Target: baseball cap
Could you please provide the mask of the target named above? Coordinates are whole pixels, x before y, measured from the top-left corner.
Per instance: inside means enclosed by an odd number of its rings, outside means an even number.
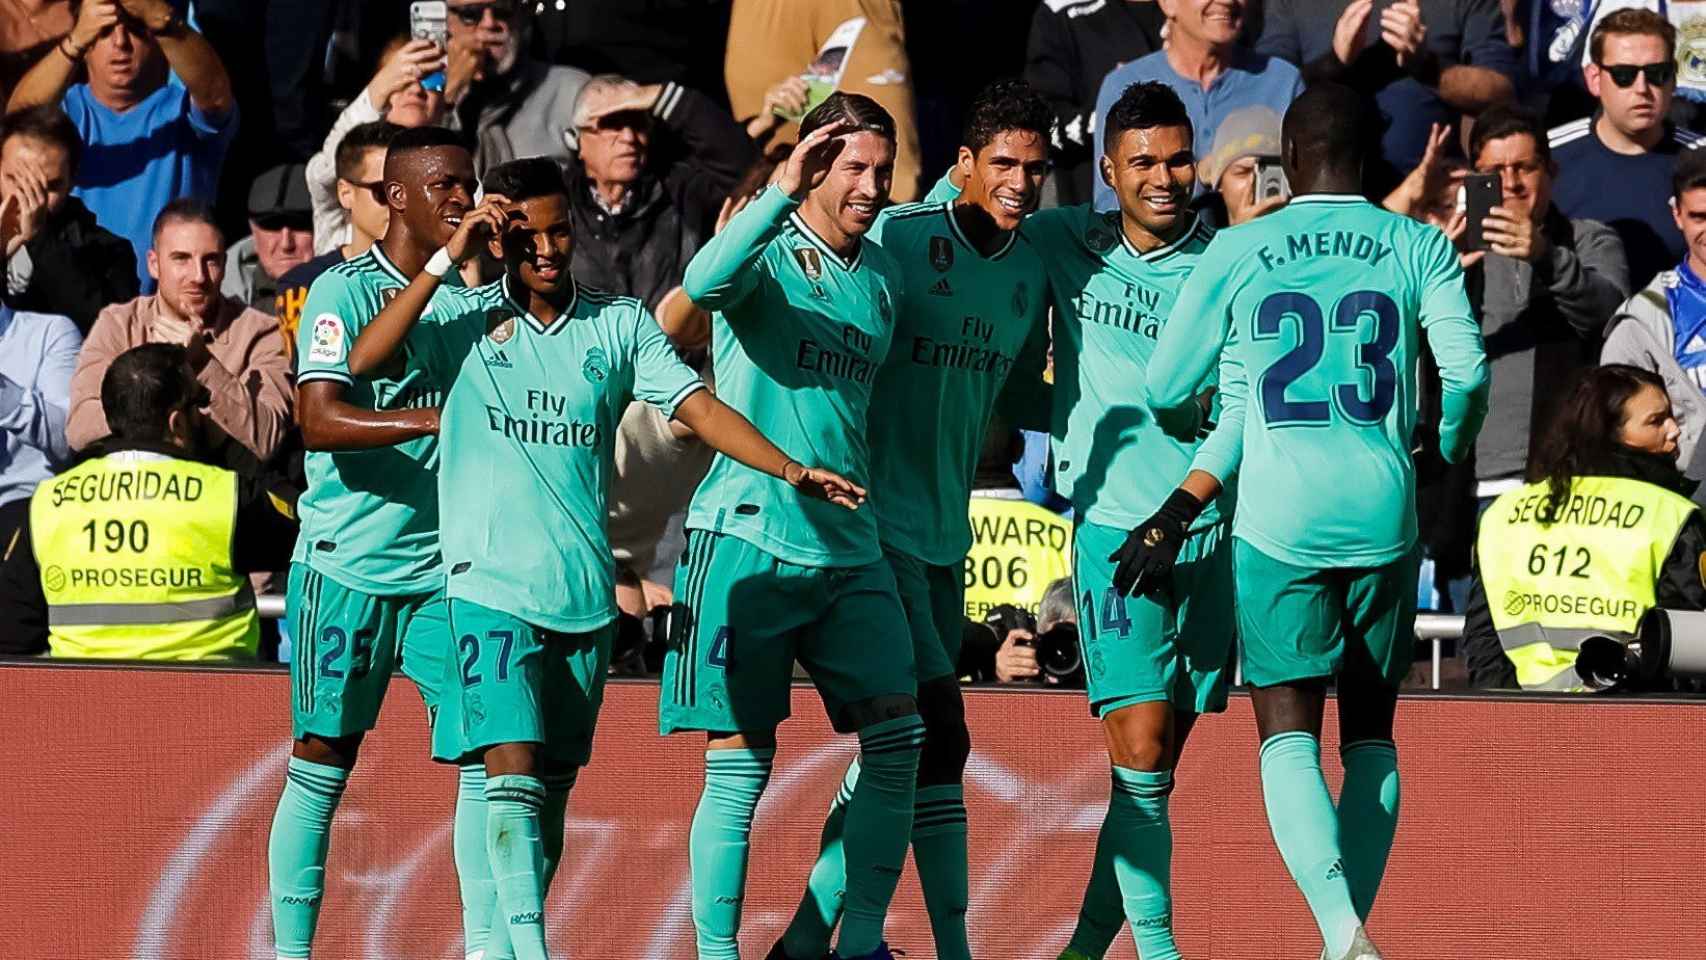
[[[299,162],[272,167],[262,172],[252,183],[248,199],[248,215],[263,229],[282,229],[288,227],[310,229],[312,225],[312,203],[306,183],[306,167]]]
[[[1201,179],[1206,189],[1216,189],[1222,175],[1231,165],[1244,158],[1258,156],[1276,156],[1280,154],[1281,118],[1273,109],[1263,106],[1248,106],[1229,112],[1216,129],[1213,145],[1207,157],[1201,161]]]

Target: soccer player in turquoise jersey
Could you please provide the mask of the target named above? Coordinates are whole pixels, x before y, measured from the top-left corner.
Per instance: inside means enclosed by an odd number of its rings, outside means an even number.
[[[1045,259],[1054,301],[1054,378],[1051,435],[1056,489],[1072,501],[1077,515],[1073,567],[1090,707],[1102,722],[1111,765],[1111,791],[1080,918],[1063,957],[1101,957],[1127,918],[1142,960],[1180,957],[1171,926],[1169,801],[1175,765],[1198,715],[1225,709],[1233,638],[1229,522],[1210,506],[1189,529],[1185,558],[1170,594],[1131,599],[1113,588],[1113,556],[1129,529],[1161,505],[1198,446],[1195,421],[1172,433],[1147,412],[1140,390],[1174,299],[1213,235],[1188,207],[1195,185],[1192,127],[1185,106],[1165,84],[1145,83],[1128,87],[1106,116],[1101,173],[1118,197],[1119,210],[1100,214],[1087,205],[1040,211],[1022,229]],[[1198,377],[1191,395],[1209,396],[1213,376]]]
[[[373,726],[393,671],[400,669],[415,682],[434,716],[449,644],[441,591],[436,484],[439,408],[446,384],[414,362],[401,363],[373,378],[355,378],[348,369],[348,351],[358,332],[446,240],[472,202],[473,172],[469,153],[451,131],[430,127],[400,132],[386,152],[383,189],[392,214],[387,232],[367,253],[329,269],[310,289],[297,339],[299,419],[305,443],[308,487],[299,504],[301,527],[287,586],[287,615],[294,644],[291,666],[294,745],[269,841],[268,862],[276,948],[279,958],[308,958],[321,902],[331,824],[364,735]],[[467,954],[476,957],[484,942],[494,893],[475,825],[483,833],[484,805],[478,767],[465,770],[458,792],[455,835]]]
[[[675,579],[678,602],[662,677],[660,730],[706,730],[706,784],[691,829],[690,860],[699,958],[735,960],[752,818],[772,767],[776,727],[790,714],[792,664],[798,659],[815,680],[835,729],[859,736],[861,771],[844,819],[847,891],[837,950],[842,957],[891,957],[882,940],[884,918],[909,846],[919,748],[924,738],[909,631],[871,510],[852,511],[795,497],[783,483],[721,455],[694,496],[686,522],[689,540]],[[902,278],[890,255],[864,238],[887,199],[894,159],[894,122],[878,104],[863,96],[836,92],[803,118],[800,141],[766,190],[727,224],[690,262],[683,287],[697,306],[713,313],[713,359],[719,395],[776,441],[863,484],[871,477],[865,428],[873,381],[890,348]]]
[[[1115,583],[1144,593],[1165,589],[1190,524],[1209,498],[1240,469],[1234,524],[1236,595],[1244,677],[1253,687],[1264,797],[1275,843],[1318,923],[1329,960],[1379,960],[1362,927],[1374,903],[1397,822],[1400,783],[1392,731],[1398,685],[1411,663],[1418,563],[1412,435],[1416,419],[1418,354],[1424,334],[1441,371],[1443,412],[1437,452],[1452,463],[1471,449],[1486,405],[1487,374],[1479,326],[1473,321],[1456,252],[1443,232],[1373,206],[1359,195],[1364,117],[1359,94],[1338,85],[1313,86],[1291,105],[1282,124],[1282,163],[1296,195],[1285,208],[1217,234],[1175,303],[1148,379],[1149,403],[1169,417],[1195,418],[1195,393],[1218,359],[1221,415],[1180,487],[1126,541]],[[1336,808],[1322,775],[1318,744],[1326,684],[1336,679],[1344,780]]]
[[[486,174],[484,201],[463,220],[443,251],[362,331],[349,362],[356,374],[379,369],[405,349],[451,386],[443,411],[440,499],[460,505],[442,517],[442,539],[460,706],[455,752],[482,758],[487,772],[487,844],[504,921],[493,932],[486,956],[545,960],[543,901],[562,849],[564,804],[578,771],[588,761],[615,629],[614,579],[604,520],[617,423],[635,397],[663,408],[717,449],[808,494],[856,507],[859,493],[842,478],[792,461],[710,393],[676,353],[641,302],[581,287],[569,273],[572,242],[569,206],[559,169],[545,158],[506,162]],[[441,292],[439,279],[483,248],[505,264],[502,280],[473,290]]]
[[[1049,108],[1026,84],[1009,80],[986,89],[972,105],[957,163],[967,188],[959,198],[888,207],[869,234],[898,264],[903,277],[891,349],[876,378],[868,416],[873,498],[884,557],[894,575],[910,628],[919,681],[918,703],[928,733],[920,761],[911,843],[940,960],[971,960],[965,917],[968,905],[967,816],[960,779],[971,748],[956,671],[964,613],[963,565],[972,540],[969,518],[970,489],[991,411],[1010,374],[1041,387],[1047,344],[1045,277],[1036,250],[1017,233],[1021,220],[1033,209],[1048,169]],[[818,959],[826,952],[846,884],[842,844],[847,798],[858,779],[856,763],[830,812],[812,882],[789,930],[771,956]]]

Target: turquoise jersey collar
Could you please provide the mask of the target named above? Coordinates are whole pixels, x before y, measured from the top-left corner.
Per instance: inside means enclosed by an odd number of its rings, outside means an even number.
[[[815,246],[833,262],[849,272],[856,270],[862,261],[864,242],[863,237],[859,239],[858,249],[850,259],[844,259],[837,253],[806,223],[797,210],[789,214],[789,221],[807,240]]]
[[[1288,203],[1293,205],[1303,203],[1352,204],[1371,202],[1361,195],[1349,194],[1331,194],[1318,193],[1296,196],[1290,199]]]
[[[410,281],[388,257],[383,250],[381,242],[375,241],[370,248],[371,255],[381,270],[394,280],[406,286]]]
[[[1117,232],[1126,251],[1132,256],[1140,260],[1152,262],[1165,258],[1187,244],[1204,229],[1204,222],[1194,214],[1187,229],[1183,230],[1175,239],[1147,252],[1139,251],[1125,233],[1122,224],[1117,225]]]
[[[964,234],[953,212],[954,200],[947,200],[942,205],[942,210],[952,236],[971,253],[992,262],[1000,260],[1012,250],[1017,240],[1017,231],[1010,231],[998,249],[986,257]]]
[[[578,284],[570,277],[571,298],[550,324],[546,324],[532,314],[524,304],[511,294],[507,271],[500,280],[500,289],[511,308],[527,320],[529,326],[539,333],[545,335],[552,335],[559,332],[566,327],[578,303]]]

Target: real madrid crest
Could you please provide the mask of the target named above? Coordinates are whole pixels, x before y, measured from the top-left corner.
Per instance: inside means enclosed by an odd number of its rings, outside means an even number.
[[[880,317],[885,325],[892,323],[892,304],[889,296],[886,290],[879,290],[878,295],[878,306]]]
[[[1112,232],[1100,224],[1091,226],[1086,232],[1085,239],[1087,244],[1094,253],[1105,253],[1115,245],[1115,238]]]
[[[795,248],[794,255],[808,278],[815,281],[822,277],[822,264],[820,252],[815,247],[805,246]]]
[[[487,312],[487,318],[488,339],[497,344],[503,344],[513,337],[516,326],[516,318],[501,310],[495,309]]]
[[[946,236],[932,236],[930,240],[929,251],[930,264],[939,272],[946,272],[953,266],[954,257],[951,241]]]

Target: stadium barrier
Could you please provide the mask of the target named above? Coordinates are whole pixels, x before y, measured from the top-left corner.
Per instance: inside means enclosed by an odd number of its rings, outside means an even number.
[[[1700,803],[1706,705],[1673,701],[1423,695],[1403,699],[1396,728],[1404,774],[1404,819],[1371,927],[1393,960],[1638,960],[1706,956],[1699,906],[1706,895],[1706,804]],[[283,670],[65,665],[37,661],[0,663],[0,694],[6,733],[0,755],[10,781],[2,800],[0,943],[9,955],[74,960],[271,958],[265,846],[287,754],[290,683]],[[1101,736],[1080,695],[1029,689],[967,691],[975,750],[967,774],[971,827],[973,942],[985,960],[1049,960],[1069,936],[1110,787]],[[572,797],[565,861],[547,910],[554,949],[578,960],[685,960],[693,955],[685,838],[702,777],[699,739],[656,736],[656,685],[621,681],[610,687],[594,757]],[[337,819],[317,957],[378,960],[462,957],[449,825],[455,775],[425,760],[424,710],[408,684],[397,681]],[[1313,960],[1320,950],[1316,931],[1272,844],[1264,817],[1249,699],[1235,695],[1228,713],[1197,725],[1172,800],[1178,940],[1187,956],[1220,960]],[[822,817],[855,745],[832,735],[810,688],[799,688],[758,820],[743,936],[746,956],[761,956],[786,922],[816,847]],[[890,939],[913,957],[933,956],[918,888],[909,868],[890,923]],[[1332,703],[1323,755],[1337,757]],[[1109,956],[1131,960],[1124,936]]]

